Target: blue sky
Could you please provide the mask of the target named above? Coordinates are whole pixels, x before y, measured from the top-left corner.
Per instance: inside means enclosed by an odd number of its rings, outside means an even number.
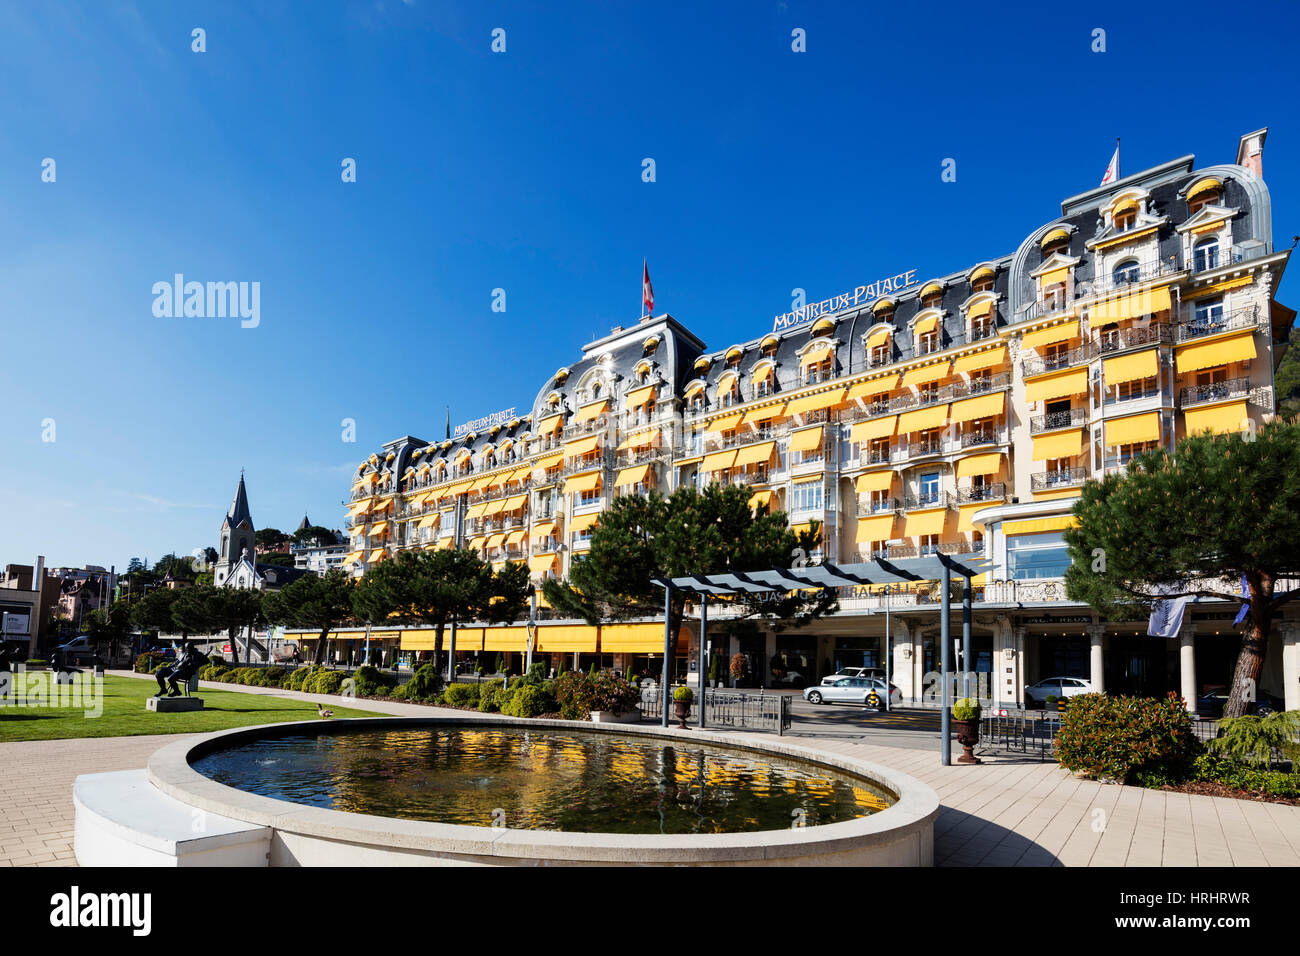
[[[243,466],[256,525],[293,529],[306,510],[318,524],[341,525],[349,471],[382,442],[405,434],[440,438],[447,403],[454,423],[530,402],[548,374],[578,357],[583,343],[639,316],[641,258],[648,257],[657,302],[716,348],[760,334],[800,287],[816,300],[913,267],[925,278],[1012,251],[1029,231],[1059,214],[1060,199],[1098,184],[1119,135],[1125,174],[1191,152],[1202,165],[1233,161],[1239,135],[1269,125],[1263,172],[1272,189],[1276,245],[1300,231],[1293,4],[1256,4],[1240,20],[1223,3],[1181,3],[1176,14],[1145,15],[1138,4],[1014,5],[734,3],[301,2],[236,5],[54,1],[0,7],[0,305],[5,359],[0,363],[0,563],[109,564],[212,544]],[[179,272],[192,280],[260,282],[260,325],[248,329],[232,318],[155,318],[152,285]],[[343,157],[357,160],[357,183],[340,181]],[[191,52],[192,28],[206,30],[206,53]],[[506,30],[506,53],[490,51],[492,29]],[[943,159],[957,160],[957,182],[941,182]],[[643,158],[656,160],[657,182],[641,182]],[[506,313],[491,311],[492,289],[506,289]],[[1091,52],[1093,29],[1106,29],[1106,53]],[[41,182],[43,158],[56,160],[56,182]],[[356,420],[356,444],[342,441],[342,419]],[[806,30],[807,52],[791,51],[793,29]],[[1288,278],[1278,297],[1296,305]]]

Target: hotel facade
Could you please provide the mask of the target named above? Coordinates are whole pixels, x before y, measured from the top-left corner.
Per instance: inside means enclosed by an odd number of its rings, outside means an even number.
[[[1008,707],[1022,702],[1024,685],[1049,676],[1081,677],[1110,692],[1196,696],[1229,682],[1238,647],[1232,603],[1200,600],[1188,607],[1182,633],[1175,639],[1146,637],[1146,621],[1109,622],[1064,595],[1064,532],[1083,483],[1123,469],[1132,456],[1200,431],[1239,432],[1269,421],[1274,412],[1273,376],[1296,313],[1273,299],[1290,251],[1275,251],[1262,160],[1266,129],[1241,137],[1235,162],[1198,168],[1190,154],[1069,198],[1013,252],[930,278],[905,273],[776,320],[773,332],[715,350],[666,313],[610,332],[545,381],[527,407],[493,416],[440,442],[404,435],[361,461],[350,488],[348,567],[357,575],[402,550],[465,546],[492,562],[527,561],[535,580],[564,576],[615,497],[719,482],[749,485],[754,502],[786,513],[793,527],[822,522],[820,559],[841,563],[944,552],[988,559],[988,571],[975,580],[972,669],[980,674],[981,696]],[[771,685],[772,664],[812,682],[843,665],[886,666],[906,698],[920,699],[939,660],[938,594],[931,584],[887,593],[844,589],[840,613],[802,629],[782,630],[711,609],[709,638],[723,677],[731,654],[745,653],[760,683]],[[532,651],[542,659],[656,672],[663,641],[663,620],[592,627],[548,618],[544,609]],[[1261,687],[1300,708],[1300,620],[1288,618],[1276,626]],[[458,630],[457,657],[523,655],[527,629],[467,626]],[[390,652],[432,649],[430,631],[387,628],[371,637]],[[695,621],[679,636],[678,674],[693,683]],[[361,631],[343,630],[335,647],[356,650]]]

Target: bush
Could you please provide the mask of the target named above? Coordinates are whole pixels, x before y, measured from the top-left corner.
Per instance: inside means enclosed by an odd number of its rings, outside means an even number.
[[[332,695],[338,694],[345,678],[343,671],[333,671],[321,668],[304,680],[301,688],[305,693]]]
[[[137,656],[134,668],[136,672],[153,674],[158,668],[159,664],[163,663],[167,660],[164,655],[158,652],[151,652],[144,652]],[[29,660],[29,664],[34,663]]]
[[[353,675],[357,696],[387,696],[396,684],[396,677],[369,665],[364,665],[355,671]]]
[[[541,662],[535,662],[529,667],[526,675],[521,678],[522,682],[526,685],[540,685],[546,680],[548,668],[546,664]]]
[[[321,669],[314,666],[295,668],[290,675],[287,685],[290,690],[300,691],[308,678]]]
[[[1107,696],[1102,694],[1087,694],[1073,697],[1056,739],[1057,757],[1061,765],[1071,770],[1125,781],[1138,771],[1147,776],[1155,771],[1172,777],[1185,772],[1200,748],[1193,732],[1191,718],[1180,698],[1171,693],[1164,699]]]
[[[954,719],[960,721],[979,721],[981,714],[981,708],[977,698],[963,698],[956,701],[953,710]]]
[[[508,716],[526,718],[536,717],[555,709],[555,700],[543,690],[542,686],[531,684],[524,684],[514,689],[510,700],[501,706],[501,712]]]
[[[404,700],[408,699],[409,685],[409,683],[397,685],[389,689],[387,696],[399,700]]]
[[[1300,732],[1300,711],[1272,712],[1265,717],[1249,716],[1222,719],[1219,723],[1220,736],[1208,744],[1209,749],[1217,754],[1248,764],[1260,764],[1267,768],[1272,768],[1275,753],[1295,764],[1300,761],[1300,745],[1295,741]]]
[[[447,705],[459,707],[468,707],[477,706],[480,695],[480,686],[476,683],[454,683],[447,686],[443,694],[443,700]]]
[[[504,709],[509,704],[515,692],[515,688],[505,689],[500,686],[480,690],[478,706],[479,712],[491,712]]]
[[[737,680],[743,679],[747,675],[748,669],[748,658],[742,653],[738,652],[732,656],[730,663],[729,670],[731,677]]]
[[[626,713],[638,708],[641,698],[640,691],[623,678],[612,674],[598,674],[594,679],[594,696],[591,709],[619,713]],[[681,688],[689,692],[690,688]]]
[[[556,682],[556,696],[561,717],[568,720],[589,721],[595,695],[593,683],[585,674],[575,671],[566,671],[560,675]]]
[[[1216,753],[1210,752],[1197,757],[1192,765],[1191,777],[1199,781],[1216,782],[1232,788],[1284,797],[1300,797],[1300,775],[1293,773],[1284,773],[1224,757]]]
[[[433,700],[441,695],[445,683],[442,674],[433,664],[423,664],[415,671],[407,685],[407,699],[414,700]]]
[[[694,693],[691,687],[683,685],[674,689],[673,694],[673,701],[678,702],[692,703],[694,699]]]

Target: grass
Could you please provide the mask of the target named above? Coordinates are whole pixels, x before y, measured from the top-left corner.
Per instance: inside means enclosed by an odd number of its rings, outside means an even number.
[[[105,675],[102,685],[102,713],[98,716],[88,715],[86,706],[68,707],[0,706],[0,742],[185,733],[204,733],[249,725],[319,719],[314,702],[228,690],[201,689],[198,694],[204,701],[204,710],[184,713],[154,713],[145,711],[145,700],[158,691],[154,680]],[[336,717],[375,717],[375,713],[330,705]],[[89,709],[93,709],[95,701],[91,697]]]

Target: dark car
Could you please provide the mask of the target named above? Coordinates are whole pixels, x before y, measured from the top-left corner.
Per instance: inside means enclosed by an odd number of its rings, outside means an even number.
[[[97,652],[95,647],[87,637],[79,637],[55,648],[52,654],[52,659],[56,661],[62,666],[94,665],[97,661]]]
[[[1219,719],[1223,714],[1229,695],[1228,688],[1216,688],[1202,695],[1197,699],[1196,713],[1203,719]],[[1264,691],[1257,691],[1256,697],[1255,716],[1266,716],[1271,713],[1285,710],[1285,702],[1279,698]]]

